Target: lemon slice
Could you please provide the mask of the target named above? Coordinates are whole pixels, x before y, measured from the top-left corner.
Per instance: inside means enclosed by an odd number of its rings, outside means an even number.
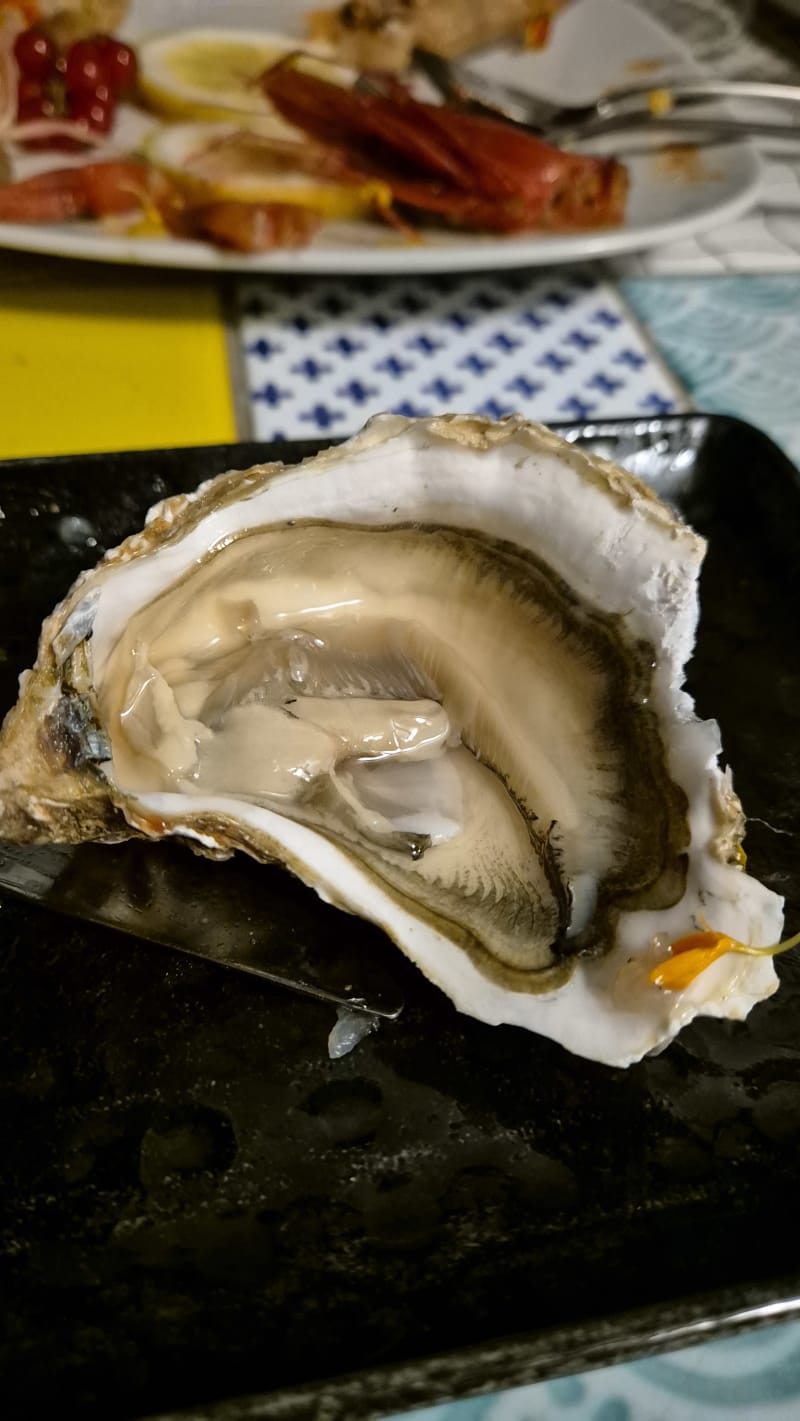
[[[329,61],[331,51],[320,45],[312,45],[285,34],[207,28],[182,30],[161,34],[142,41],[138,48],[140,93],[145,102],[162,116],[208,120],[231,118],[232,113],[272,117],[276,132],[296,134],[296,130],[280,119],[262,92],[258,80],[266,68],[301,48],[305,57],[298,66],[334,81],[352,83],[352,74]]]
[[[309,148],[307,140],[276,141],[270,122],[243,122],[170,124],[149,135],[143,147],[144,155],[194,201],[233,200],[255,202],[277,202],[308,207],[330,220],[362,217],[391,204],[391,193],[386,185],[377,181],[346,184],[309,171]]]

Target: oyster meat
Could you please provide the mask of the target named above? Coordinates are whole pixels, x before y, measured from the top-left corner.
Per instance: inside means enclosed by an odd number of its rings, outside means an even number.
[[[683,991],[662,992],[648,977],[671,940],[708,924],[746,944],[769,944],[780,937],[782,902],[740,867],[743,812],[719,763],[718,727],[698,720],[681,682],[694,639],[703,541],[630,475],[515,416],[496,423],[464,415],[412,421],[382,415],[346,444],[295,467],[275,465],[229,473],[152,509],[145,528],[83,575],[44,625],[38,656],[0,738],[0,835],[29,842],[177,835],[213,857],[239,850],[284,864],[328,901],[377,922],[459,1008],[487,1022],[526,1026],[590,1058],[622,1066],[665,1044],[697,1013],[740,1018],[778,984],[771,960],[730,954],[715,961]]]

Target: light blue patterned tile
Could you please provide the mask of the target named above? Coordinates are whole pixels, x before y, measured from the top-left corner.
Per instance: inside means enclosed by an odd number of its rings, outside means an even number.
[[[245,356],[254,434],[263,439],[351,433],[375,412],[388,409],[410,416],[450,410],[479,411],[495,418],[515,410],[544,421],[597,418],[669,411],[686,405],[681,388],[651,349],[614,287],[583,269],[533,275],[518,272],[459,276],[436,280],[401,278],[379,282],[335,279],[249,280],[239,286],[240,331]]]
[[[623,282],[623,292],[667,360],[691,392],[697,407],[710,412],[733,413],[768,432],[795,460],[800,462],[800,275],[790,276],[631,279]]]

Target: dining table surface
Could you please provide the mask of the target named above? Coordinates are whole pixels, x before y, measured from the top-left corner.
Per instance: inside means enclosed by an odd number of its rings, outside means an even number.
[[[800,463],[800,145],[764,153],[766,178],[752,212],[699,239],[619,259],[542,268],[373,277],[248,274],[159,270],[0,250],[0,457],[15,458],[226,444],[235,467],[237,441],[341,437],[356,431],[374,412],[389,409],[410,415],[471,408],[495,417],[514,411],[543,422],[594,421],[634,415],[641,420],[693,410],[737,416],[764,431],[796,463]],[[421,1421],[705,1421],[722,1416],[784,1421],[800,1416],[800,1322],[764,1311],[740,1334],[648,1357],[436,1405],[417,1412]],[[750,71],[764,59],[764,48],[750,40]],[[387,1394],[385,1415],[398,1419]]]

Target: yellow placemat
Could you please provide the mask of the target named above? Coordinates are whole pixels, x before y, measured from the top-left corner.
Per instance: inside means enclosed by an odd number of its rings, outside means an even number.
[[[92,266],[81,263],[28,258],[6,252],[0,259],[0,458],[230,441],[237,435],[220,298],[214,279],[178,273]]]

